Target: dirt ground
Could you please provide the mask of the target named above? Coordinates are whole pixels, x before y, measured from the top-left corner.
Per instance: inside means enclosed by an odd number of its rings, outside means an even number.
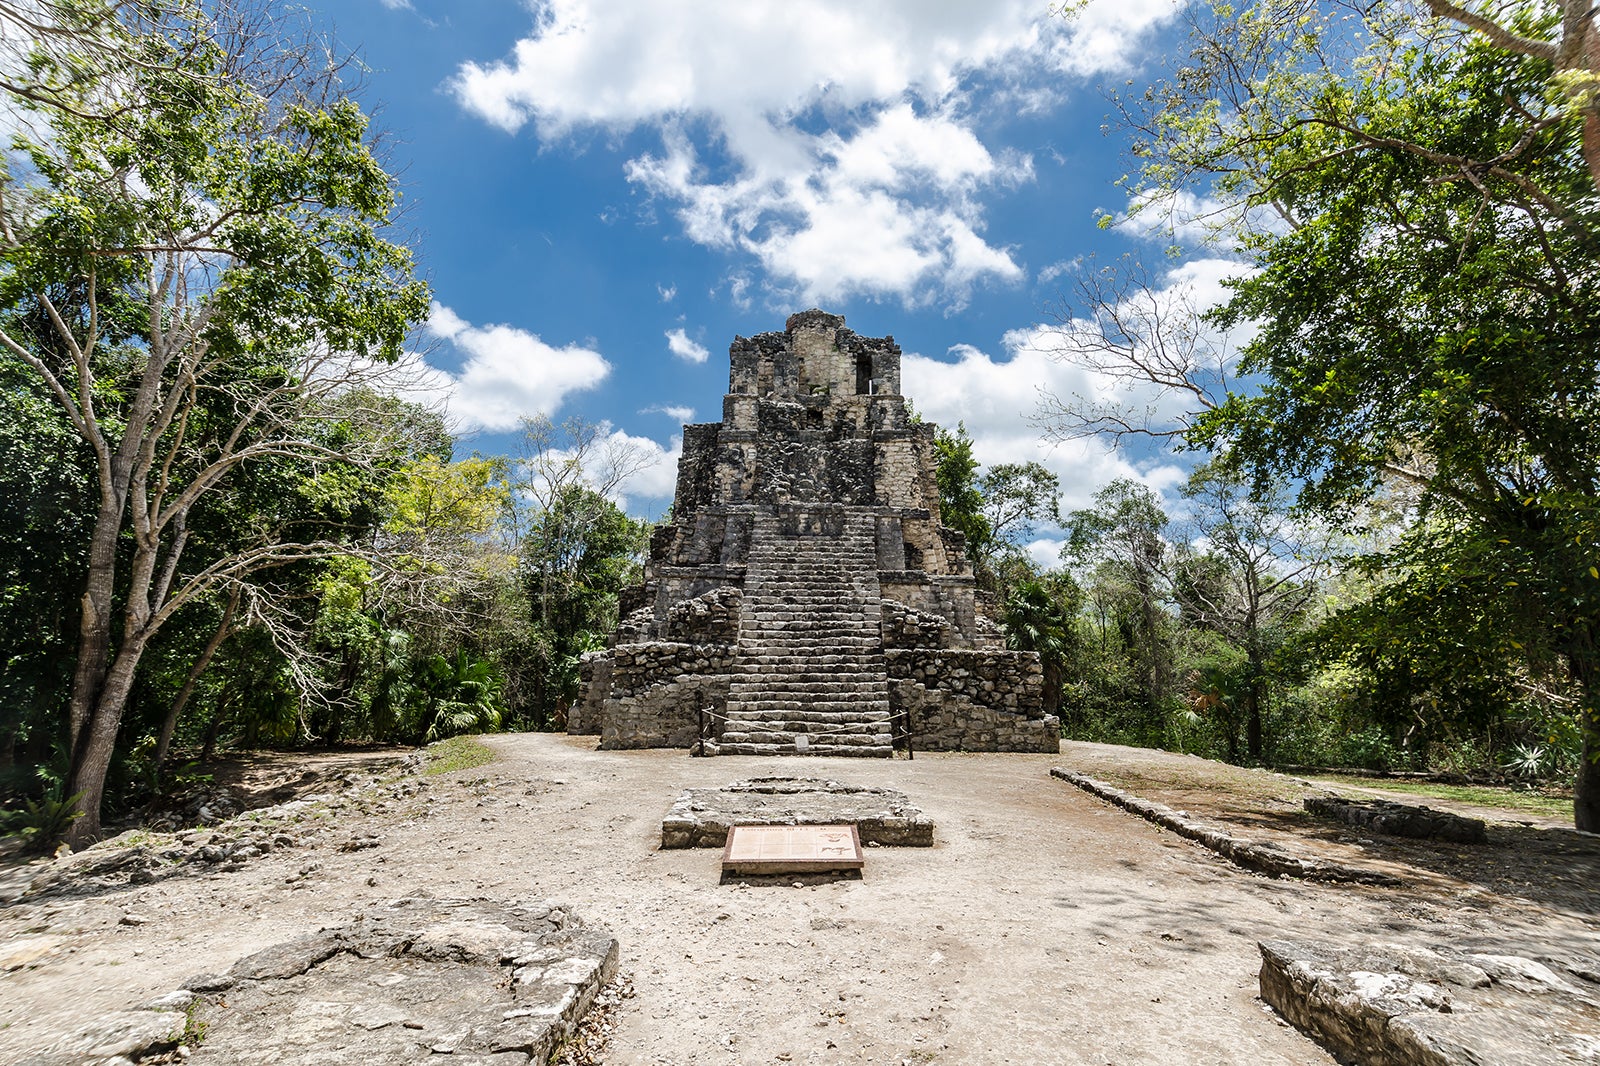
[[[1487,851],[1461,859],[1464,847],[1376,843],[1303,820],[1293,809],[1309,785],[1162,753],[1067,743],[1060,756],[919,754],[914,761],[731,757],[692,759],[680,751],[597,752],[591,738],[513,734],[486,739],[499,757],[487,766],[427,778],[412,771],[303,812],[293,843],[228,869],[191,862],[155,883],[36,893],[0,906],[0,1062],[49,1044],[79,1020],[147,1000],[200,971],[224,971],[237,957],[345,918],[370,903],[409,895],[559,899],[617,936],[636,995],[620,1006],[607,1064],[907,1063],[1018,1064],[1320,1064],[1334,1061],[1256,999],[1257,941],[1268,936],[1485,945],[1525,955],[1600,960],[1597,838],[1542,825],[1496,824]],[[659,851],[660,820],[680,790],[777,773],[900,788],[938,824],[933,849],[869,849],[863,879],[720,885],[716,850]],[[1407,879],[1400,889],[1262,879],[1047,775],[1052,765],[1065,765],[1231,825],[1244,835],[1380,866]],[[329,769],[297,756],[255,783],[280,801],[297,773],[325,792]],[[0,862],[0,898],[8,898],[47,867]],[[374,754],[337,766],[340,775],[376,767]]]

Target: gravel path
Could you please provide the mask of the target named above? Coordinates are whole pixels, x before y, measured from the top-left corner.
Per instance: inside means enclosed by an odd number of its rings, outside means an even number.
[[[0,909],[0,1062],[39,1048],[86,1015],[131,1005],[250,952],[345,917],[372,901],[419,894],[560,900],[617,936],[636,994],[617,1011],[607,1064],[700,1065],[769,1063],[1308,1064],[1334,1061],[1256,999],[1257,940],[1280,936],[1356,937],[1448,934],[1452,918],[1434,908],[1417,918],[1405,892],[1263,879],[1049,777],[1050,766],[1072,763],[1072,744],[1061,756],[924,754],[911,761],[734,757],[693,760],[680,751],[597,752],[590,738],[514,734],[487,739],[499,758],[479,769],[367,787],[292,823],[293,841],[230,870],[197,862],[156,883],[24,898]],[[658,851],[660,820],[680,790],[776,773],[899,788],[937,824],[934,848],[869,849],[862,880],[719,885],[717,851]]]

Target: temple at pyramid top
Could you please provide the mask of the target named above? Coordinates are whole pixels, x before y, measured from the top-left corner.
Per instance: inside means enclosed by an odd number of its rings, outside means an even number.
[[[890,755],[897,748],[1056,751],[1059,723],[1041,712],[1038,656],[1005,650],[998,628],[985,617],[959,534],[940,523],[933,424],[913,420],[900,389],[900,350],[891,337],[858,337],[839,316],[811,309],[788,317],[784,331],[733,340],[722,421],[686,427],[671,518],[653,534],[643,584],[622,596],[622,619],[609,650],[585,658],[585,695],[569,711],[569,731],[601,734],[603,747],[682,746],[702,753]]]

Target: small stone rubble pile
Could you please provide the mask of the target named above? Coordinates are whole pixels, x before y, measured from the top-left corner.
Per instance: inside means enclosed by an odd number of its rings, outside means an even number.
[[[1600,988],[1534,959],[1441,947],[1435,949],[1384,944],[1354,948],[1271,939],[1261,943],[1260,993],[1263,1000],[1341,1061],[1373,1066],[1574,1066],[1600,1060]]]
[[[1421,806],[1381,800],[1357,801],[1335,796],[1307,797],[1303,802],[1307,811],[1323,817],[1386,834],[1415,839],[1431,839],[1470,844],[1487,843],[1486,823],[1480,819],[1470,818]]]
[[[617,941],[587,928],[569,909],[549,902],[499,903],[483,900],[404,898],[370,908],[355,921],[260,951],[237,962],[228,973],[194,975],[179,989],[135,1009],[99,1019],[20,1066],[86,1066],[90,1063],[195,1061],[222,1066],[275,1062],[397,1062],[448,1054],[452,1063],[543,1066],[574,1030],[618,965]]]
[[[904,793],[888,788],[847,785],[835,781],[811,778],[760,777],[731,784],[721,789],[688,789],[677,799],[662,823],[661,848],[723,847],[732,825],[856,825],[862,845],[928,847],[933,845],[934,823],[912,804]]]

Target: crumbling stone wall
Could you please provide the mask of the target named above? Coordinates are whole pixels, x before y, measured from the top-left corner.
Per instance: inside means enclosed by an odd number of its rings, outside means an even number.
[[[608,749],[651,747],[690,747],[699,738],[700,711],[707,710],[718,716],[725,714],[734,650],[727,644],[693,644],[665,641],[653,641],[618,646],[610,650],[609,692],[601,702],[601,748]]]
[[[1042,671],[1037,654],[977,649],[904,648],[884,651],[890,682],[891,708],[909,730],[918,750],[1053,752],[1059,751],[1060,719],[1042,713]]]

